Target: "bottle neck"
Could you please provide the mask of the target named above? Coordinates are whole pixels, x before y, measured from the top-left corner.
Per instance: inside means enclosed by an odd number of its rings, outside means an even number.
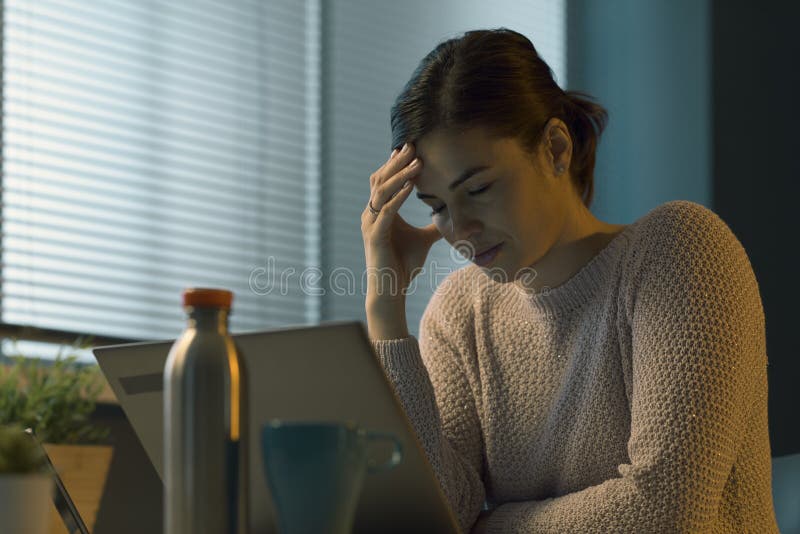
[[[229,310],[222,308],[195,308],[187,305],[186,309],[188,327],[200,330],[213,331],[223,334],[228,334],[228,322]]]

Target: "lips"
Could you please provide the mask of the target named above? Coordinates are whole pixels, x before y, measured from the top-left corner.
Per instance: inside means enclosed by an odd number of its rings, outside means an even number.
[[[491,263],[497,255],[502,247],[503,243],[501,243],[483,250],[481,253],[475,255],[472,259],[474,263],[480,266],[485,266]]]
[[[488,252],[495,247],[499,245],[500,244],[494,244],[496,245],[489,246],[485,248],[481,249],[481,251],[476,253],[475,255],[476,257],[484,254]]]

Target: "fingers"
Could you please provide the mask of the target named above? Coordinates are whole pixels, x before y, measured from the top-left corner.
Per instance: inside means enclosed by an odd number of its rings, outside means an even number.
[[[413,189],[413,182],[409,180],[404,183],[393,197],[385,202],[380,209],[379,213],[375,218],[373,225],[374,231],[379,234],[390,226],[393,218],[397,213],[405,200]]]
[[[406,143],[401,150],[394,150],[385,164],[370,176],[370,202],[375,209],[380,211],[378,215],[372,214],[366,205],[362,213],[362,231],[372,227],[380,221],[385,221],[379,224],[379,228],[372,228],[378,231],[391,221],[392,217],[398,210],[413,188],[413,180],[421,171],[422,162],[415,158],[413,145]],[[408,187],[404,189],[404,183],[408,183]]]
[[[372,205],[375,209],[381,210],[383,206],[393,198],[406,182],[413,179],[419,172],[421,168],[421,162],[416,158],[410,164],[379,185],[373,186],[370,198]]]
[[[370,184],[372,188],[379,186],[388,180],[411,162],[414,158],[415,149],[412,144],[406,143],[400,152],[392,156],[377,170],[370,176]]]

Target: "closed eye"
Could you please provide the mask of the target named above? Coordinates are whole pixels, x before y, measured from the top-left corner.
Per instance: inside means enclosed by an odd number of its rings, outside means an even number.
[[[480,194],[484,192],[490,188],[492,184],[491,183],[483,186],[478,189],[473,191],[469,191],[468,194],[472,196]]]
[[[487,191],[493,185],[490,183],[476,190],[467,192],[469,196],[475,196],[483,193]],[[443,207],[435,208],[430,212],[430,216],[433,216],[443,211],[446,206],[441,206]]]

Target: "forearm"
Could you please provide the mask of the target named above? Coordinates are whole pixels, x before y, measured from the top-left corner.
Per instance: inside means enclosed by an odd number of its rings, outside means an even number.
[[[703,503],[687,502],[680,491],[687,483],[671,477],[672,467],[667,465],[660,468],[638,468],[629,464],[619,465],[623,477],[613,478],[579,491],[541,500],[509,502],[499,505],[488,514],[483,532],[487,534],[524,534],[532,532],[551,534],[626,532],[646,532],[650,534],[672,534],[680,532],[707,532],[713,528],[715,518],[702,517],[699,513]]]
[[[369,339],[374,341],[379,340],[402,339],[410,336],[407,325],[404,299],[397,299],[379,298],[368,296],[365,306]]]
[[[580,491],[553,498],[505,503],[482,515],[472,534],[520,534],[534,532],[545,534],[583,534],[613,532],[645,532],[656,534],[679,533],[677,517],[666,517],[657,506],[650,506],[631,480],[616,478]]]
[[[459,518],[463,531],[468,532],[483,504],[484,491],[479,472],[480,452],[480,436],[460,436],[461,443],[469,442],[468,450],[456,450],[446,434],[433,388],[427,371],[421,360],[418,342],[412,335],[405,338],[373,341],[373,345],[413,427],[447,498]],[[451,412],[445,412],[448,416],[462,417]],[[477,424],[468,424],[467,428],[477,428]]]

